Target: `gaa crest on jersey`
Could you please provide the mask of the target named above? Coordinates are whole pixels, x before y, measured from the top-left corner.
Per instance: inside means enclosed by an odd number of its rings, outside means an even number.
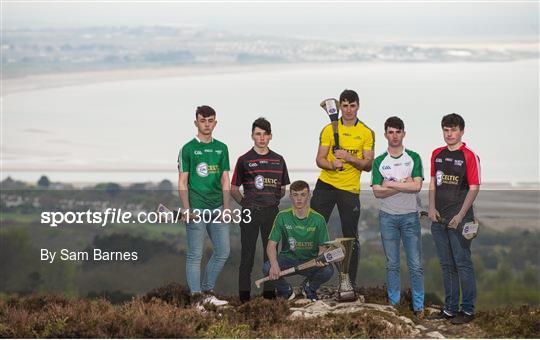
[[[197,174],[201,177],[207,177],[208,175],[208,167],[207,163],[203,162],[201,162],[196,166],[196,170]]]
[[[255,181],[255,187],[260,190],[262,190],[264,187],[264,177],[261,175],[257,175],[255,178],[254,183]]]
[[[436,185],[438,186],[442,185],[444,173],[440,170],[439,169],[436,173]]]

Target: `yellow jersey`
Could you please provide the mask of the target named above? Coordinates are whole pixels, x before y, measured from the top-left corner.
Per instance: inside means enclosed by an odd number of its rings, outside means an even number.
[[[357,119],[356,123],[352,126],[344,126],[341,119],[338,122],[338,128],[339,142],[341,149],[346,150],[354,156],[360,159],[364,159],[364,150],[370,151],[374,150],[375,139],[374,132],[362,122]],[[356,193],[360,193],[360,183],[361,171],[357,169],[349,163],[344,163],[343,171],[335,170],[330,170],[322,169],[318,179],[339,189]],[[333,150],[335,144],[334,140],[334,136],[331,124],[327,124],[323,129],[320,135],[320,145],[329,147],[329,151],[326,159],[330,162],[336,160]]]

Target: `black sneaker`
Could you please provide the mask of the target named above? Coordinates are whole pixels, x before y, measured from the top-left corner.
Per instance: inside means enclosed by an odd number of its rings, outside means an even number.
[[[468,314],[464,312],[460,312],[458,315],[451,320],[451,323],[455,325],[459,325],[468,323],[474,320],[475,318],[474,314]]]
[[[442,310],[438,313],[432,314],[427,317],[427,320],[446,320],[455,318],[455,315],[450,314],[443,310]]]
[[[250,301],[250,291],[239,291],[239,298],[241,303],[245,303],[249,301]]]

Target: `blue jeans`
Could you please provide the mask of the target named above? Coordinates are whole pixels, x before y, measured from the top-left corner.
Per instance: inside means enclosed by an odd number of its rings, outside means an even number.
[[[476,284],[473,263],[471,259],[471,240],[465,239],[462,235],[463,223],[460,224],[457,229],[450,229],[438,223],[432,223],[431,230],[436,247],[443,275],[443,279],[445,294],[445,303],[444,310],[454,316],[458,311],[460,288],[462,297],[461,310],[469,314],[473,314],[476,297]]]
[[[390,303],[394,305],[398,304],[400,299],[400,241],[402,241],[406,255],[410,278],[414,311],[421,311],[424,307],[424,294],[423,271],[421,259],[421,234],[418,213],[414,212],[405,214],[390,214],[380,210],[379,217],[382,243],[387,261],[386,274],[387,274],[388,296]]]
[[[330,280],[332,277],[334,269],[332,265],[328,265],[323,267],[314,267],[303,270],[292,275],[298,274],[306,277],[306,280],[310,288],[315,292],[324,283]],[[288,297],[292,291],[292,287],[284,277],[280,277],[278,280],[272,281],[280,297]],[[279,254],[277,259],[281,270],[284,270],[304,263],[306,260],[301,261]],[[263,265],[263,273],[266,277],[271,269],[270,261],[266,261]]]
[[[199,224],[191,222],[186,225],[187,233],[187,245],[186,270],[187,280],[191,293],[198,293],[202,291],[214,290],[216,280],[229,256],[230,248],[229,225],[225,223],[204,223],[202,220]],[[204,240],[206,231],[211,239],[213,247],[213,253],[206,266],[204,278],[201,285],[201,263],[204,247]]]

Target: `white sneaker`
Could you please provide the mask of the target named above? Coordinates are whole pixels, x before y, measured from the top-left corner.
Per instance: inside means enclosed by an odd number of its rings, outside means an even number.
[[[229,304],[227,303],[229,302],[225,300],[221,300],[217,298],[213,295],[208,295],[202,302],[203,306],[205,304],[211,304],[215,306],[221,306]]]

